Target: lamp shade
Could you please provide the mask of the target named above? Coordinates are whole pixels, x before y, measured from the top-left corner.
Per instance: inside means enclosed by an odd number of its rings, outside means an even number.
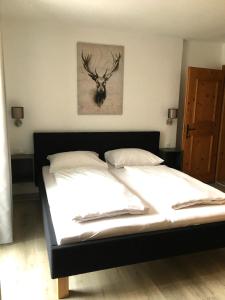
[[[177,118],[177,114],[178,110],[175,108],[169,108],[168,111],[168,119],[176,119]]]
[[[13,119],[23,119],[24,117],[24,108],[22,107],[12,107],[11,110],[11,115]]]

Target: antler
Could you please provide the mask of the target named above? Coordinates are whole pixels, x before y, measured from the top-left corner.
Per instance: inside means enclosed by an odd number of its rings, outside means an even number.
[[[90,76],[95,82],[98,77],[98,74],[97,73],[95,68],[95,74],[90,70],[89,65],[90,61],[92,57],[93,56],[89,54],[85,56],[83,53],[83,50],[81,55],[83,62],[83,66],[86,71],[87,71],[89,76]]]
[[[119,66],[120,58],[121,58],[121,54],[119,52],[118,56],[117,53],[115,56],[111,53],[113,59],[113,63],[111,71],[108,74],[107,72],[107,68],[103,76],[106,79],[104,80],[108,80],[112,75],[114,71],[118,70]]]

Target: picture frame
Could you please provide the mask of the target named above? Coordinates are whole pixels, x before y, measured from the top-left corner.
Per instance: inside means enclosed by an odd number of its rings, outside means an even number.
[[[123,93],[124,59],[124,47],[122,46],[77,42],[77,86],[78,108],[78,114],[111,114],[120,115],[123,111]]]

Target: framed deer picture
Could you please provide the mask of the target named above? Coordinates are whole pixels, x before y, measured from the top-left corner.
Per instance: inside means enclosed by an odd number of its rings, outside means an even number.
[[[122,114],[123,102],[123,80],[124,58],[124,46],[107,45],[78,42],[77,45],[77,80],[78,110],[78,114]]]

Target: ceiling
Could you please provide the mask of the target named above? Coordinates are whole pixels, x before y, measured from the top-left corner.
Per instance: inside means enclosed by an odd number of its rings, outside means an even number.
[[[1,13],[3,18],[11,18],[31,20],[56,20],[62,22],[69,22],[77,26],[94,26],[109,29],[140,31],[148,32],[151,34],[157,34],[170,35],[188,39],[200,39],[225,41],[225,0],[1,0]]]

